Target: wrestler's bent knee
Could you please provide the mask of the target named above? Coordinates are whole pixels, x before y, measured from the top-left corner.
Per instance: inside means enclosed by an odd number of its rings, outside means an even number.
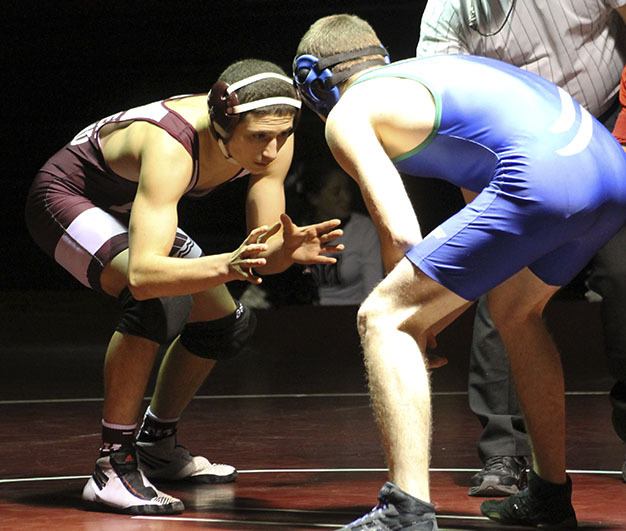
[[[380,302],[379,298],[375,293],[371,293],[360,306],[357,315],[357,327],[360,337],[362,338],[371,330],[372,324],[376,319],[376,315],[379,313],[376,309],[380,307]]]
[[[116,328],[118,332],[145,338],[160,344],[170,343],[182,330],[189,316],[192,307],[193,301],[191,296],[166,297],[143,300],[138,300],[133,297],[129,289],[125,288],[117,298],[122,308],[122,315]]]
[[[237,301],[237,309],[231,314],[218,320],[187,323],[183,329],[180,338],[180,342],[189,352],[202,358],[218,360],[231,358],[239,354],[248,343],[256,327],[256,318],[252,310]]]

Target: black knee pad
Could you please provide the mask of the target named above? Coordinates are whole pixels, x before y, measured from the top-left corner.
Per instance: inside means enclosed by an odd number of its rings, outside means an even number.
[[[170,342],[180,333],[186,322],[192,307],[192,296],[163,297],[139,301],[133,297],[128,288],[122,291],[118,299],[123,310],[121,318],[116,328],[119,332],[145,338],[161,344],[166,344]]]
[[[237,308],[235,312],[223,318],[212,321],[195,322],[186,324],[181,334],[180,341],[189,352],[203,358],[219,360],[232,358],[238,354],[248,342],[256,327],[256,318],[252,310],[237,301]]]

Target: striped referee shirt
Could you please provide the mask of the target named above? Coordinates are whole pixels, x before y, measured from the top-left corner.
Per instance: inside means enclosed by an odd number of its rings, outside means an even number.
[[[492,57],[534,72],[564,88],[592,113],[599,116],[610,107],[618,91],[621,72],[626,60],[626,29],[623,21],[616,9],[626,8],[626,0],[428,0],[423,14],[416,56],[420,57],[445,53],[462,53]]]

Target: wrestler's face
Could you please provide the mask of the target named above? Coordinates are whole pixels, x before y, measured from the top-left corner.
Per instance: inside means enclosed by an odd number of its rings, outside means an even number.
[[[236,161],[253,174],[262,172],[278,157],[279,153],[293,132],[293,115],[283,115],[257,114],[249,113],[238,123],[227,145],[229,153]]]

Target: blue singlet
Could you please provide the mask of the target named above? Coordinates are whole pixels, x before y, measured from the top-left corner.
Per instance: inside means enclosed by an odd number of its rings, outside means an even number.
[[[420,145],[393,160],[397,169],[404,174],[442,179],[479,194],[476,199],[438,227],[406,254],[410,261],[430,277],[467,300],[473,300],[527,266],[547,284],[558,286],[568,283],[626,222],[626,155],[617,141],[596,119],[560,88],[536,75],[493,59],[463,55],[443,55],[420,59],[405,60],[367,72],[357,80],[359,84],[373,78],[390,77],[416,80],[432,93],[436,106],[436,121],[433,133]]]

